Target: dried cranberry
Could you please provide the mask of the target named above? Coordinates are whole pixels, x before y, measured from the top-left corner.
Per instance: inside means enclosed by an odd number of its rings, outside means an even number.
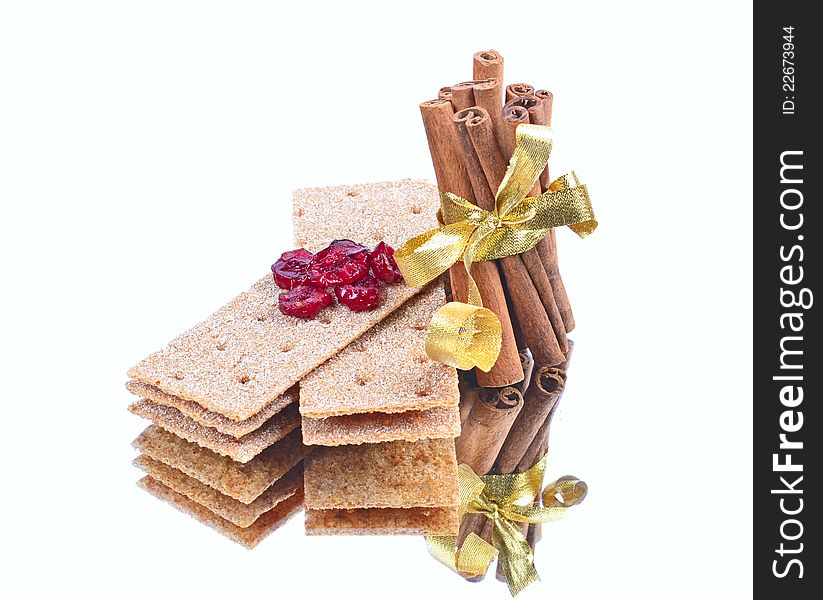
[[[379,281],[370,275],[365,276],[352,284],[339,285],[335,287],[335,294],[340,302],[342,304],[355,312],[369,311],[375,309],[379,303],[380,290]]]
[[[275,281],[279,288],[287,290],[306,283],[308,266],[314,255],[310,252],[301,248],[283,253],[279,259],[273,264],[271,268],[273,272]]]
[[[368,273],[368,249],[348,240],[335,240],[330,246],[316,254],[309,263],[307,273],[307,283],[322,288],[343,284],[347,284],[356,281]]]
[[[395,250],[383,242],[379,242],[369,256],[369,263],[374,276],[381,281],[391,284],[403,281],[403,277],[397,264],[393,256]]]
[[[330,293],[322,289],[306,285],[300,285],[288,291],[280,292],[278,305],[281,312],[287,315],[307,319],[312,319],[324,309],[334,303],[334,298]]]

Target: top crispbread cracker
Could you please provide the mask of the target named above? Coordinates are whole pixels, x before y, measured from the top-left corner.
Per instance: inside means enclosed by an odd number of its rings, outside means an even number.
[[[298,400],[298,392],[296,387],[289,390],[250,418],[242,421],[233,421],[219,414],[208,410],[196,403],[163,392],[157,388],[137,381],[129,381],[126,385],[127,389],[141,398],[176,409],[186,416],[206,427],[211,427],[224,434],[240,438],[260,428],[270,418]]]
[[[390,317],[308,375],[300,383],[300,412],[303,417],[320,418],[375,412],[401,412],[459,405],[458,379],[455,369],[429,359],[425,350],[427,324],[436,310],[445,304],[445,296],[442,286],[436,282]]]
[[[354,508],[399,508],[455,506],[459,502],[456,458],[453,439],[431,439],[414,442],[397,441],[372,444],[313,447],[304,461],[305,502],[308,508],[319,509]]]
[[[245,420],[263,409],[307,374],[383,319],[419,291],[401,284],[386,286],[379,306],[374,311],[354,312],[339,304],[328,308],[316,319],[304,320],[282,314],[277,307],[278,289],[269,273],[215,313],[130,369],[130,377],[235,420]],[[335,238],[350,238],[370,246],[383,239],[394,245],[437,225],[435,215],[439,202],[436,188],[424,182],[405,180],[397,182],[309,189],[295,192],[295,238],[314,250],[323,247]]]

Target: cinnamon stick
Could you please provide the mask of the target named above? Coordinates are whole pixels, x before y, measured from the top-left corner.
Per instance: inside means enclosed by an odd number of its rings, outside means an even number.
[[[473,55],[473,77],[475,80],[492,78],[498,79],[502,85],[504,80],[503,76],[504,68],[504,61],[502,56],[495,50],[492,49],[478,52]]]
[[[505,93],[506,103],[513,99],[522,96],[531,95],[535,93],[535,89],[532,85],[525,83],[513,83],[506,86]]]
[[[479,399],[475,401],[459,436],[455,441],[458,464],[466,463],[477,474],[482,475],[487,474],[494,464],[499,451],[512,425],[523,406],[523,397],[520,391],[512,386],[500,389],[484,389]],[[470,533],[481,531],[486,517],[480,514],[472,513],[463,517],[458,537],[459,547]]]
[[[562,278],[559,271],[556,238],[556,233],[553,228],[541,243],[542,249],[538,247],[541,258],[545,256],[547,271],[564,324],[567,333],[573,330],[575,325],[572,310]],[[532,113],[530,113],[530,122],[540,125],[550,126],[552,119],[553,94],[545,89],[535,93],[535,97],[542,98],[543,106],[536,122],[532,120]],[[540,182],[543,191],[548,190],[550,183],[550,175],[548,165],[541,175]]]
[[[461,156],[460,147],[452,121],[454,109],[448,100],[439,99],[421,103],[420,109],[428,141],[438,187],[464,198],[472,198],[472,188]],[[472,273],[479,289],[484,306],[496,314],[500,322],[502,331],[502,344],[498,360],[488,373],[477,370],[477,380],[481,386],[502,387],[518,383],[524,379],[502,283],[496,264],[492,262],[480,262],[473,266]],[[455,299],[465,302],[467,293],[466,280],[461,284],[455,285],[461,277],[465,278],[465,268],[458,263],[450,271]]]
[[[538,291],[520,255],[504,257],[498,261],[504,276],[511,308],[516,314],[526,344],[530,349],[537,364],[552,365],[560,363],[564,356]],[[493,132],[488,113],[478,106],[454,113],[454,121],[458,130],[458,136],[477,205],[486,210],[493,210],[495,205],[494,192],[502,180],[507,167]],[[540,287],[545,290],[551,289],[544,271],[539,275],[547,279]]]
[[[459,437],[455,441],[458,464],[466,463],[476,473],[482,475],[487,474],[494,464],[501,446],[505,440],[513,423],[523,407],[523,397],[520,391],[512,386],[498,389],[484,389],[479,400],[474,403]]]
[[[474,88],[478,81],[465,81],[451,86],[451,100],[455,111],[462,110],[475,105]]]
[[[520,412],[507,437],[496,460],[494,469],[496,473],[508,474],[516,471],[526,455],[537,435],[562,393],[562,385],[558,391],[558,369],[548,366],[544,366],[537,371],[524,401],[524,408]]]
[[[473,88],[475,104],[485,110],[491,119],[495,136],[501,148],[504,142],[505,132],[505,128],[502,117],[501,108],[503,104],[503,91],[501,79],[491,78],[484,81],[477,83]]]
[[[551,102],[536,95],[529,96],[525,95],[516,98],[506,103],[502,112],[504,127],[506,156],[509,157],[513,151],[515,142],[515,130],[517,125],[524,122],[541,125],[548,125],[551,121]],[[556,245],[556,232],[552,228],[541,242],[537,245],[536,250],[543,265],[550,283],[556,307],[559,312],[565,332],[571,332],[574,327],[574,320],[570,302],[563,283],[559,270]],[[549,189],[540,182],[537,187],[531,191],[529,195]],[[541,180],[548,180],[548,166],[541,175]],[[524,116],[523,109],[528,112],[528,122]],[[556,332],[559,323],[553,322]],[[551,96],[550,91],[545,93]]]
[[[445,99],[450,101],[452,97],[452,92],[450,86],[444,86],[446,87],[441,87],[438,93],[438,99]]]

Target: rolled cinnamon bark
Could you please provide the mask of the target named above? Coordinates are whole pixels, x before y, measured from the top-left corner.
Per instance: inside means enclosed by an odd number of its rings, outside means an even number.
[[[560,363],[564,356],[536,286],[520,255],[501,258],[498,263],[503,273],[511,309],[515,312],[526,344],[530,348],[536,364],[551,365]],[[507,166],[493,133],[491,121],[486,111],[479,107],[456,112],[453,119],[458,129],[458,136],[477,205],[486,210],[494,210],[495,202],[494,194],[503,178]],[[544,290],[551,290],[544,270],[535,275],[546,279],[540,286]]]
[[[550,390],[557,398],[547,416],[535,434],[534,438],[515,468],[516,473],[530,469],[548,450],[550,429],[552,420],[563,394],[567,377],[568,367],[575,344],[569,339],[569,349],[562,364],[550,369],[544,385],[549,388],[554,388]]]
[[[448,100],[439,99],[421,103],[420,109],[427,137],[438,186],[441,190],[453,193],[463,198],[472,198],[472,188],[461,156],[460,147],[452,122],[453,106]],[[497,267],[494,262],[480,262],[473,266],[472,273],[479,289],[484,306],[496,314],[501,324],[502,334],[501,350],[497,361],[489,372],[476,371],[478,383],[482,386],[503,387],[523,381],[523,373],[502,283]],[[467,293],[465,270],[462,264],[455,264],[451,271],[454,299],[465,302]]]
[[[452,96],[451,86],[445,86],[439,89],[438,96],[439,99],[451,100]]]
[[[546,90],[536,90],[534,93],[535,96],[543,100],[545,106],[544,111],[546,115],[546,125],[551,126],[551,120],[553,101],[553,95],[550,91]]]
[[[478,52],[473,55],[473,77],[475,80],[492,78],[497,78],[503,86],[504,62],[503,57],[495,50],[492,49]]]
[[[567,333],[573,330],[575,325],[571,306],[559,269],[556,239],[556,233],[553,228],[538,247],[538,253],[546,259],[547,273],[551,282],[557,304],[562,316],[565,328]],[[534,95],[543,100],[543,110],[538,116],[540,120],[531,122],[540,125],[550,126],[552,119],[553,94],[545,89]],[[547,191],[551,182],[548,165],[541,175],[540,182],[543,191]],[[532,119],[532,113],[530,113],[530,120]]]
[[[462,110],[475,105],[474,88],[478,81],[466,81],[455,84],[451,86],[451,100],[455,111]]]
[[[496,460],[494,470],[498,473],[508,474],[516,471],[524,460],[539,432],[562,394],[565,381],[565,374],[568,363],[568,358],[559,369],[552,366],[544,366],[537,371],[524,401],[524,408],[520,412],[507,437]],[[532,466],[532,462],[526,469]],[[563,374],[561,378],[559,373]]]
[[[506,85],[505,92],[506,103],[513,99],[522,96],[531,95],[535,93],[535,89],[532,85],[525,83],[514,83],[507,86]]]
[[[471,467],[474,472],[481,475],[487,474],[494,464],[501,446],[505,440],[513,423],[523,407],[523,397],[519,390],[513,387],[497,389],[483,389],[479,400],[475,401],[460,435],[455,442],[458,463],[464,463]]]
[[[505,136],[505,128],[502,117],[503,93],[502,82],[495,78],[491,78],[485,81],[477,83],[473,88],[475,104],[484,109],[488,113],[491,120],[496,139],[502,150]]]
[[[541,125],[549,125],[551,121],[551,102],[540,98],[536,95],[518,97],[511,101],[506,103],[502,112],[505,138],[504,143],[507,159],[511,156],[515,143],[515,130],[517,125],[526,122]],[[574,320],[570,302],[559,270],[556,243],[556,233],[554,229],[550,229],[544,239],[537,245],[536,250],[543,265],[550,283],[554,298],[554,302],[560,315],[566,334],[574,329]],[[529,195],[548,190],[548,183],[544,186],[539,182]],[[541,175],[541,180],[548,180],[548,166]],[[556,332],[558,328],[558,322],[552,321]],[[528,119],[524,115],[523,110],[528,111]],[[541,109],[536,108],[542,104]]]
[[[504,134],[504,140],[501,148],[504,152],[505,157],[510,159],[514,151],[516,137],[515,132],[517,126],[522,123],[529,123],[529,117],[528,110],[524,107],[507,103],[501,112]]]

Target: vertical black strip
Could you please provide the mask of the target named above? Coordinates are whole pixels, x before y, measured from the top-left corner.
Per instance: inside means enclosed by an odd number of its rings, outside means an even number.
[[[754,589],[756,598],[797,600],[821,597],[821,570],[820,500],[821,458],[823,444],[819,406],[823,401],[819,384],[823,363],[820,344],[821,332],[817,299],[820,265],[819,238],[823,231],[818,208],[821,201],[820,118],[823,108],[819,95],[823,31],[810,12],[816,4],[773,0],[754,4],[754,455]]]

